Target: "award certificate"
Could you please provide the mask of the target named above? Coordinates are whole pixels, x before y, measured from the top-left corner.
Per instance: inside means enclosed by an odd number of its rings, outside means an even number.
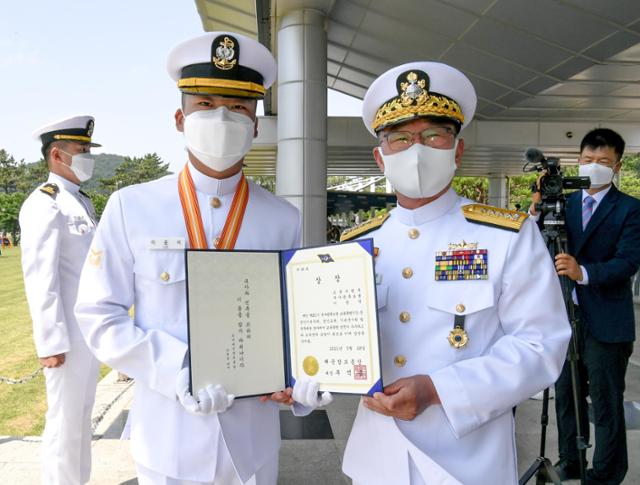
[[[227,392],[242,397],[268,394],[292,385],[299,379],[314,379],[320,383],[320,390],[338,393],[371,394],[382,389],[372,240],[367,239],[327,246],[281,251],[253,251],[187,250],[186,255],[190,362],[192,391],[210,384],[221,384]]]

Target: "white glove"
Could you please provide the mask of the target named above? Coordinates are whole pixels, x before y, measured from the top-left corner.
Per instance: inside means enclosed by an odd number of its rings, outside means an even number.
[[[222,413],[231,406],[235,398],[235,395],[227,393],[221,385],[210,385],[200,390],[196,393],[197,401],[189,391],[190,373],[189,367],[185,367],[179,372],[176,387],[176,392],[178,399],[184,408],[193,415],[205,415],[213,413]]]
[[[318,395],[319,385],[318,381],[307,379],[300,379],[295,382],[292,395],[295,402],[305,407],[313,409],[330,404],[333,400],[331,393],[327,391],[323,392],[320,396]]]

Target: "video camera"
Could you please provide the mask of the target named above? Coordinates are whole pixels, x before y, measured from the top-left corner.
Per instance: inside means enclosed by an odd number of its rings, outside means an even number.
[[[558,223],[558,219],[564,220],[565,199],[563,191],[567,189],[586,189],[590,187],[590,181],[589,177],[567,177],[563,176],[559,158],[555,157],[545,157],[542,151],[536,148],[528,148],[525,152],[526,163],[523,167],[523,172],[531,172],[536,171],[538,172],[547,171],[540,179],[539,190],[541,194],[541,202],[536,205],[536,210],[540,212],[543,220],[547,223]],[[555,216],[549,221],[546,215],[551,213]],[[537,191],[537,187],[533,185],[532,190]]]
[[[526,163],[523,167],[524,172],[545,171],[539,181],[539,190],[541,194],[541,202],[535,205],[536,212],[540,213],[538,224],[545,244],[553,261],[557,255],[568,251],[568,237],[565,223],[566,219],[566,206],[565,189],[586,189],[590,187],[590,177],[563,177],[558,157],[546,157],[538,148],[528,148],[525,152]],[[567,359],[570,364],[573,400],[577,402],[581,395],[579,378],[577,372],[577,363],[580,358],[578,353],[577,336],[578,321],[571,295],[573,284],[566,275],[561,275],[559,279],[567,313],[572,329],[573,336],[569,347]],[[531,477],[537,473],[536,484],[545,482],[550,478],[553,483],[561,483],[550,461],[544,457],[545,450],[546,428],[548,421],[548,390],[544,390],[543,404],[540,422],[542,427],[541,434],[540,454],[536,460],[520,479],[519,484],[526,484]],[[576,442],[579,453],[579,463],[582,483],[584,483],[586,461],[585,460],[585,450],[590,446],[583,436],[582,425],[579,409],[576,408]],[[535,182],[531,191],[538,192]]]

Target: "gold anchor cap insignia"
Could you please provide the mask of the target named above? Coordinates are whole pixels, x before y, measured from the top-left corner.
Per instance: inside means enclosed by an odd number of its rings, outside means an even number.
[[[427,78],[425,73],[425,78],[419,79],[417,74],[411,70],[406,77],[406,82],[400,82],[400,88],[402,92],[400,97],[401,103],[405,107],[415,103],[418,106],[422,105],[426,101],[428,92],[426,91],[428,76]]]
[[[212,59],[212,61],[217,68],[223,70],[229,70],[234,68],[237,63],[235,43],[230,36],[224,36],[224,38],[220,41],[218,46],[215,50],[215,54]],[[216,41],[220,39],[217,37]]]

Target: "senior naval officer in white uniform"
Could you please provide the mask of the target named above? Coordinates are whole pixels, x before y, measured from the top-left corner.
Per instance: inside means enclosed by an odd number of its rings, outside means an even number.
[[[469,80],[455,68],[436,62],[415,62],[395,67],[381,75],[370,87],[363,100],[363,118],[368,130],[378,138],[379,146],[374,149],[375,160],[397,192],[398,206],[386,216],[375,219],[342,235],[344,240],[368,234],[377,249],[376,266],[384,392],[362,400],[345,452],[343,470],[358,484],[517,484],[517,468],[512,407],[556,381],[563,363],[570,333],[557,275],[537,228],[527,220],[526,214],[475,204],[458,196],[451,188],[452,177],[461,160],[464,144],[458,133],[472,121],[477,97]]]
[[[89,347],[102,361],[136,379],[136,393],[130,413],[131,449],[140,484],[248,484],[269,485],[276,484],[280,435],[278,402],[292,404],[292,389],[267,397],[236,400],[220,386],[209,386],[190,395],[189,382],[184,247],[199,248],[277,250],[300,245],[301,219],[296,208],[246,179],[242,171],[243,161],[257,132],[256,104],[275,79],[276,63],[270,52],[255,40],[231,32],[212,32],[178,44],[168,56],[168,71],[182,93],[182,108],[175,112],[176,129],[183,133],[189,159],[179,173],[151,182],[125,188],[110,196],[84,269],[76,312]],[[301,415],[325,401],[315,392],[298,410]],[[302,386],[304,391],[318,390],[309,381]],[[133,304],[136,312],[132,321],[127,312]]]
[[[51,123],[35,131],[34,136],[39,142],[50,172],[47,182],[36,189],[25,201],[20,211],[22,264],[27,298],[33,323],[33,333],[36,351],[44,370],[48,406],[42,444],[42,483],[68,485],[83,484],[89,481],[91,468],[91,413],[94,402],[97,381],[98,363],[85,344],[74,315],[74,308],[82,265],[91,243],[96,227],[95,213],[89,197],[80,190],[80,184],[91,178],[95,161],[90,152],[90,147],[101,146],[92,142],[94,118],[90,116],[75,116]]]

